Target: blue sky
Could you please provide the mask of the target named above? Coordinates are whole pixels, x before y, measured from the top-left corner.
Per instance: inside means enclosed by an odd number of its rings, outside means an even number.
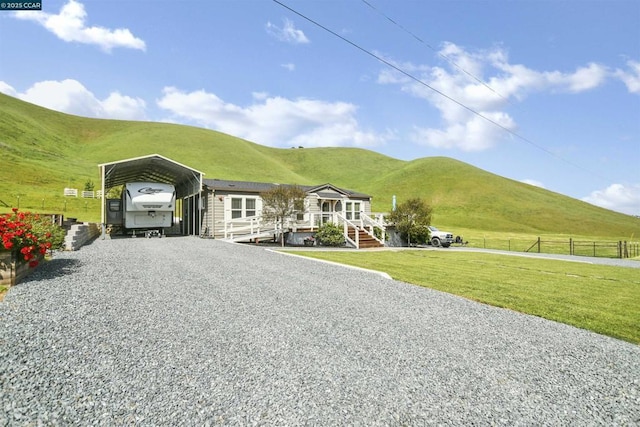
[[[403,160],[434,156],[453,157],[499,175],[538,186],[628,214],[640,215],[640,2],[636,0],[460,0],[435,2],[391,0],[278,0],[286,6],[272,0],[115,1],[43,0],[42,12],[0,12],[0,92],[59,111],[90,117],[173,122],[214,129],[272,147],[352,146],[369,149]]]

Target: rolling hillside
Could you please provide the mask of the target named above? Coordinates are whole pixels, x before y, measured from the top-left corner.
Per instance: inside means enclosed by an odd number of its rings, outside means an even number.
[[[214,131],[172,124],[90,119],[55,112],[0,94],[0,211],[20,204],[21,209],[61,212],[88,220],[99,219],[99,203],[95,200],[64,198],[61,191],[65,187],[82,188],[89,179],[99,186],[98,164],[139,156],[157,153],[204,172],[207,178],[216,178],[304,184],[317,184],[325,182],[372,194],[374,211],[389,211],[394,193],[399,202],[411,197],[424,197],[434,208],[434,222],[439,225],[480,230],[534,233],[559,233],[627,238],[640,235],[640,219],[606,210],[565,196],[495,175],[451,158],[439,157],[402,161],[367,150],[351,148],[314,148],[278,149],[263,146]]]

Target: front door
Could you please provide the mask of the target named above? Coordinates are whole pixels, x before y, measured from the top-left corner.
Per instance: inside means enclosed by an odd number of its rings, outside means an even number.
[[[338,223],[338,219],[335,214],[338,213],[342,213],[342,205],[341,201],[337,200],[323,200],[321,207],[322,212],[321,221],[322,224],[329,222]]]

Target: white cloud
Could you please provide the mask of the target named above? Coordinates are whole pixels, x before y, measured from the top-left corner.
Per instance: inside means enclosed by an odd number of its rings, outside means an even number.
[[[146,46],[144,41],[134,36],[129,29],[120,28],[113,30],[102,27],[86,25],[87,14],[83,4],[75,0],[70,0],[60,8],[58,15],[39,11],[23,11],[15,12],[13,16],[19,19],[35,21],[64,41],[97,45],[109,53],[113,48],[120,47],[145,50]]]
[[[284,63],[286,64],[281,64],[281,66],[289,71],[294,71],[296,67],[295,64],[291,63]]]
[[[542,182],[532,179],[524,179],[520,181],[526,184],[545,189],[546,187]]]
[[[134,98],[122,95],[118,92],[112,92],[101,104],[104,111],[103,119],[105,117],[114,119],[133,120],[146,120],[146,115],[145,113],[146,105],[145,101],[139,98]]]
[[[304,146],[308,147],[329,146],[347,146],[370,147],[381,145],[393,136],[389,133],[383,135],[362,130],[355,117],[357,106],[343,102],[331,102],[309,99],[289,99],[264,95],[254,96],[254,104],[244,107],[238,106],[224,101],[214,94],[202,90],[190,92],[185,92],[173,87],[166,87],[163,91],[163,96],[158,101],[158,106],[168,111],[183,122],[186,120],[196,125],[213,129],[261,144],[277,147]]]
[[[124,96],[117,92],[113,92],[104,100],[99,99],[79,82],[72,79],[67,79],[62,81],[44,81],[36,83],[23,93],[19,93],[9,85],[0,81],[0,91],[28,102],[58,111],[86,117],[135,120],[146,120],[146,104],[142,99]]]
[[[14,88],[3,81],[0,81],[0,93],[2,93],[10,96],[15,97],[17,96],[17,92]]]
[[[269,97],[269,93],[267,92],[253,92],[252,95],[253,98],[257,100],[264,100],[268,98]]]
[[[636,184],[623,184],[615,183],[603,190],[598,190],[594,191],[588,196],[581,199],[586,202],[612,210],[632,215],[640,215],[640,183]]]
[[[501,135],[502,129],[485,119],[468,113],[466,118],[462,118],[456,121],[449,121],[445,129],[423,128],[416,127],[410,137],[413,142],[422,145],[426,145],[437,148],[444,148],[446,149],[457,148],[468,152],[485,150],[491,148],[496,140],[500,139]],[[482,112],[483,116],[506,129],[514,129],[515,125],[512,119],[506,114],[499,112]]]
[[[306,36],[303,31],[296,28],[293,22],[288,19],[283,19],[283,27],[281,28],[274,24],[267,22],[266,27],[266,31],[271,35],[281,41],[293,44],[305,44],[310,42]]]
[[[640,94],[640,62],[630,60],[627,63],[629,70],[628,72],[620,69],[616,70],[615,76],[622,80],[630,93]]]
[[[88,117],[99,117],[101,108],[99,100],[79,82],[75,80],[68,79],[61,81],[43,81],[35,84],[22,94],[18,94],[18,98],[28,102],[58,111]]]
[[[601,85],[606,79],[608,72],[606,67],[591,62],[587,67],[581,67],[571,74],[561,74],[559,82],[551,82],[558,86],[565,86],[570,92],[577,93],[593,89]]]
[[[404,91],[416,97],[425,99],[439,110],[443,123],[441,128],[422,128],[417,125],[412,137],[414,142],[438,148],[459,149],[466,151],[481,151],[493,147],[510,132],[515,132],[518,123],[505,111],[511,102],[522,99],[531,92],[542,91],[577,93],[592,89],[602,84],[610,74],[606,67],[592,63],[568,73],[557,71],[536,71],[519,64],[510,64],[507,53],[498,47],[488,51],[469,52],[452,43],[446,43],[438,54],[440,58],[446,58],[443,66],[430,66],[396,62],[386,59],[402,70],[418,78],[419,82],[395,70],[385,69],[378,74],[378,83],[398,85]]]

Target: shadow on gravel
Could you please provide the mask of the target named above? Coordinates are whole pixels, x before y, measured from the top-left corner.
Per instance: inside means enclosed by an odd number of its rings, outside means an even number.
[[[20,281],[18,285],[25,283],[46,279],[52,279],[65,276],[74,272],[81,263],[79,260],[71,259],[52,259],[52,260],[41,262],[37,269]]]

